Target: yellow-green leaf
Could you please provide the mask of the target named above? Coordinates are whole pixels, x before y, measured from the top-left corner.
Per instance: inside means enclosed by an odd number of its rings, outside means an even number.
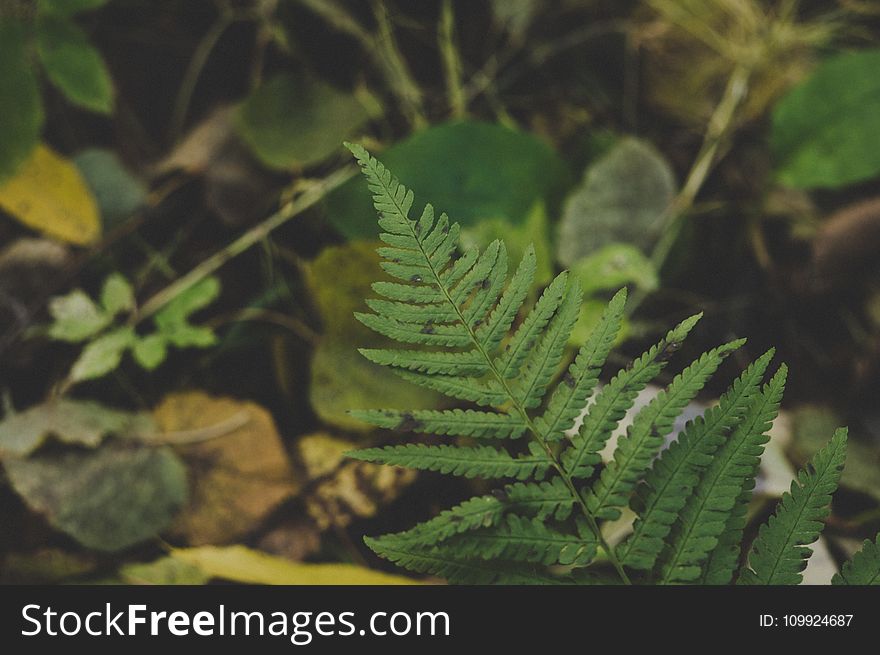
[[[172,557],[195,566],[211,577],[242,583],[284,585],[395,585],[418,584],[414,580],[404,577],[375,571],[353,564],[309,564],[293,562],[241,546],[218,547],[206,546],[198,548],[172,550]]]
[[[101,235],[101,226],[98,208],[89,189],[75,165],[42,144],[36,148],[23,166],[15,175],[0,186],[0,208],[9,213],[25,225],[50,237],[78,245],[86,245],[96,240]]]

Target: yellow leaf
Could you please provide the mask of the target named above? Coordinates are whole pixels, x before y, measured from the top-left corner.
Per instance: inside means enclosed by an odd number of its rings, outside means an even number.
[[[17,174],[0,186],[0,207],[25,225],[50,237],[78,245],[86,245],[96,240],[101,235],[101,225],[99,211],[93,196],[75,165],[46,146],[41,144],[34,151]]]
[[[172,550],[172,557],[201,569],[208,576],[241,583],[283,585],[396,585],[419,584],[414,580],[400,576],[375,571],[353,564],[309,564],[293,562],[238,545],[225,547],[206,546],[196,548]]]

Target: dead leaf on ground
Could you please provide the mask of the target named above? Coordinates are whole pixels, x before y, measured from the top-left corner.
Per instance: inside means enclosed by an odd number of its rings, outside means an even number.
[[[162,439],[169,443],[198,440],[200,434],[209,438],[196,443],[176,445],[175,449],[188,464],[191,490],[190,501],[171,530],[193,545],[228,543],[239,539],[253,530],[281,503],[296,494],[299,488],[274,422],[268,411],[256,404],[225,397],[212,397],[200,390],[168,395],[154,411],[154,417],[164,434]],[[217,427],[225,424],[231,428],[224,434],[217,434]]]
[[[383,466],[346,459],[344,453],[357,447],[355,443],[323,433],[316,433],[301,437],[297,445],[300,458],[309,479],[314,481],[310,486],[304,500],[308,513],[322,530],[332,527],[346,527],[355,518],[366,518],[374,516],[381,506],[394,500],[404,488],[414,481],[417,474],[414,470],[398,467]]]
[[[0,458],[6,455],[25,456],[34,451],[51,436],[62,442],[94,448],[108,435],[113,434],[125,437],[135,437],[154,433],[156,429],[151,417],[146,414],[134,413],[113,409],[94,401],[85,401],[62,398],[48,401],[13,415],[0,422]]]
[[[200,548],[180,549],[172,551],[172,557],[199,568],[209,577],[243,583],[281,585],[390,585],[419,584],[414,580],[401,576],[383,573],[352,564],[310,564],[293,562],[237,545],[225,547],[204,546]]]

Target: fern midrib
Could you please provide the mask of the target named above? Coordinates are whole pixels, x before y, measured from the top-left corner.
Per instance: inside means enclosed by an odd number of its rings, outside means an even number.
[[[486,361],[490,371],[504,390],[537,442],[545,452],[554,469],[558,472],[569,491],[579,504],[590,528],[594,533],[600,545],[606,552],[610,560],[625,584],[632,584],[613,548],[606,541],[595,519],[589,510],[583,498],[548,444],[542,437],[533,420],[496,367],[493,359],[484,349],[482,343],[478,340],[474,331],[465,319],[457,304],[452,299],[430,257],[423,247],[421,240],[413,227],[413,221],[409,219],[408,214],[398,202],[394,194],[390,193],[388,195],[409,228],[413,238],[431,270],[436,285],[455,312],[458,319],[465,328],[480,354]]]

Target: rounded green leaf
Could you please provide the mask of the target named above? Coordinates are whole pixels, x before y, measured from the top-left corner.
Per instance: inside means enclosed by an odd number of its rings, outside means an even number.
[[[11,176],[38,144],[44,116],[37,79],[30,65],[25,38],[25,28],[20,22],[12,18],[0,16],[0,182]]]
[[[113,273],[106,278],[101,293],[101,304],[109,316],[114,316],[120,312],[129,311],[134,308],[135,302],[133,289],[124,276],[119,273]]]
[[[164,360],[167,354],[167,342],[163,335],[158,333],[138,339],[134,344],[132,348],[132,354],[140,366],[147,370],[153,370],[159,366]]]
[[[45,515],[51,525],[69,535],[88,548],[111,552],[119,551],[151,538],[167,527],[186,500],[186,470],[178,458],[167,448],[156,449],[119,441],[107,443],[93,451],[74,449],[41,453],[26,459],[9,459],[3,462],[10,481],[17,492],[32,509]]]
[[[53,16],[44,16],[39,19],[37,26],[37,50],[49,79],[65,96],[69,101],[86,109],[101,113],[110,113],[113,108],[113,87],[109,72],[98,50],[91,44],[83,31],[71,21]]]
[[[101,331],[109,324],[111,317],[99,308],[86,293],[80,289],[76,289],[64,296],[53,297],[49,303],[49,311],[54,321],[49,327],[48,334],[51,339],[72,342],[77,342],[85,340]]]
[[[124,327],[112,331],[94,340],[86,346],[72,368],[70,374],[71,381],[76,382],[102,377],[117,368],[126,349],[132,345],[136,336],[132,328]]]
[[[240,107],[236,119],[236,130],[262,162],[273,168],[286,169],[321,161],[341,147],[343,142],[370,118],[366,109],[353,94],[341,91],[325,83],[308,78],[284,74],[270,79],[251,94]]]
[[[145,185],[128,171],[112,151],[100,149],[88,149],[79,153],[73,160],[92,192],[99,207],[105,228],[115,226],[143,206],[148,192]]]
[[[805,82],[788,93],[773,111],[771,144],[776,160],[779,180],[785,185],[801,188],[834,188],[868,179],[880,174],[880,48],[837,55],[824,62]]]
[[[650,144],[634,138],[624,138],[586,170],[583,181],[566,200],[559,226],[557,249],[557,257],[564,266],[571,266],[583,257],[609,243],[623,242],[647,249],[657,237],[657,220],[664,212],[673,198],[676,188],[675,178],[670,165]]]
[[[464,228],[473,226],[485,219],[497,219],[516,225],[524,224],[538,201],[546,200],[550,216],[554,215],[553,200],[557,200],[569,185],[570,175],[567,167],[550,147],[532,135],[493,124],[465,121],[433,126],[383,151],[378,157],[405,186],[414,191],[416,208],[430,201],[439,212],[444,211]],[[375,238],[378,232],[370,194],[364,179],[358,176],[329,195],[326,201],[327,217],[340,232],[350,238],[362,237]]]

